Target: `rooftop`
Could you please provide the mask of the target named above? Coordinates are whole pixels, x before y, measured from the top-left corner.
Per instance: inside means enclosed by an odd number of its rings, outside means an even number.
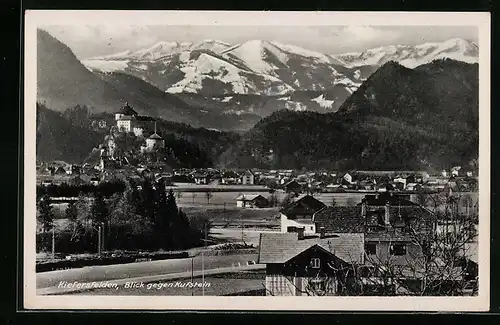
[[[286,215],[291,214],[312,214],[327,206],[320,201],[309,195],[306,195],[298,200],[289,204],[279,211]]]
[[[139,114],[130,106],[129,106],[127,102],[117,113],[122,114],[126,116],[135,116]]]
[[[236,200],[248,201],[252,201],[258,197],[260,197],[264,198],[263,196],[259,194],[257,196],[256,194],[244,195],[242,194],[237,197]]]
[[[358,206],[353,207],[341,206],[336,206],[332,207],[327,207],[315,213],[312,220],[317,224],[318,230],[323,226],[325,232],[345,233],[358,232],[364,232],[364,222],[361,213],[361,208]]]
[[[363,263],[364,259],[364,235],[360,233],[340,234],[328,236],[324,238],[314,237],[306,237],[303,239],[298,240],[298,233],[263,233],[260,235],[259,254],[258,263],[284,263],[290,260],[299,254],[316,245],[328,251],[348,263]]]
[[[163,140],[163,138],[156,133],[153,133],[150,137],[149,135],[149,139],[159,140]]]

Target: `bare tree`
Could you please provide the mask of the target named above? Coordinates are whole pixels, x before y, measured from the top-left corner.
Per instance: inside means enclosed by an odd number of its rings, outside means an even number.
[[[213,193],[210,191],[208,189],[205,193],[205,197],[207,201],[207,204],[209,204],[212,197],[213,197]]]
[[[276,207],[278,204],[278,197],[276,193],[274,191],[268,198],[270,208],[271,207]]]
[[[403,256],[394,257],[390,254],[382,258],[377,255],[366,258],[379,275],[375,279],[391,283],[394,287],[395,291],[403,294],[428,296],[457,295],[467,294],[467,287],[472,287],[472,293],[477,290],[476,265],[472,260],[476,252],[477,228],[477,216],[460,213],[457,207],[459,200],[458,196],[443,195],[433,196],[430,200],[436,212],[426,214],[422,213],[414,222],[410,222],[407,226],[408,245],[414,248]],[[435,206],[442,200],[444,206]]]

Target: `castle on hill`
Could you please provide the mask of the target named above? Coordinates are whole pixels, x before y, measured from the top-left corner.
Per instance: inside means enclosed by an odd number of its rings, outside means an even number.
[[[131,107],[127,103],[119,111],[115,113],[116,126],[117,126],[119,131],[124,132],[133,132],[137,136],[142,136],[146,132],[151,132],[155,124],[155,119],[149,116],[144,116],[140,115]]]

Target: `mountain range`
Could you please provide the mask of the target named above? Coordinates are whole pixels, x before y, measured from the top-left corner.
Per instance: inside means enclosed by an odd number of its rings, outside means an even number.
[[[89,106],[94,112],[114,112],[126,102],[133,106],[139,113],[177,122],[188,123],[196,127],[204,127],[221,130],[247,130],[261,118],[281,109],[300,111],[335,112],[348,97],[382,64],[388,60],[423,63],[442,57],[462,58],[468,62],[477,61],[477,46],[472,42],[460,39],[456,39],[441,43],[428,43],[416,46],[388,46],[359,53],[333,55],[320,53],[292,45],[258,40],[252,40],[235,45],[215,40],[207,40],[196,43],[184,42],[161,42],[147,48],[79,60],[67,46],[42,30],[38,30],[38,100],[45,103],[50,108],[62,111],[77,104]]]
[[[75,122],[74,106],[79,105],[89,107],[88,119],[104,118],[108,125],[115,123],[112,114],[127,102],[141,114],[157,117],[167,124],[166,130],[182,136],[182,140],[172,140],[180,152],[188,143],[208,161],[231,167],[277,167],[296,168],[437,169],[466,164],[478,158],[478,77],[477,46],[472,42],[460,39],[414,46],[388,46],[357,53],[328,55],[285,44],[257,40],[234,45],[212,40],[195,43],[163,42],[148,48],[81,60],[65,45],[43,30],[39,30],[37,52],[37,99],[44,108],[38,118],[37,157],[43,160],[58,159],[79,162],[102,141],[103,133]],[[74,146],[75,141],[86,138],[82,145]],[[222,131],[238,131],[239,135]]]
[[[479,112],[478,107],[478,65],[443,58],[410,70],[394,61],[387,62],[366,80],[342,105],[337,112],[329,113],[279,111],[261,120],[221,157],[221,164],[228,166],[274,168],[327,168],[341,170],[355,169],[376,170],[438,170],[458,165],[464,166],[477,159],[479,138],[478,127]]]

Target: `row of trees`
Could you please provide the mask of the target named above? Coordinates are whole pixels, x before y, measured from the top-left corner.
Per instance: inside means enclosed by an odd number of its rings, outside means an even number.
[[[56,252],[65,251],[71,253],[86,251],[95,251],[99,241],[98,234],[99,227],[102,235],[100,239],[101,248],[107,250],[117,250],[121,249],[132,250],[142,249],[149,250],[163,249],[167,250],[188,248],[200,244],[208,225],[207,221],[202,219],[190,220],[184,212],[177,207],[175,195],[172,190],[167,191],[164,182],[154,183],[147,180],[138,185],[128,180],[125,191],[113,194],[108,200],[100,193],[88,195],[81,194],[77,202],[69,204],[66,210],[67,227],[61,231],[57,231],[56,240]],[[38,205],[38,218],[42,231],[39,242],[39,250],[48,249],[47,242],[49,242],[50,232],[54,226],[54,216],[49,196],[45,194],[40,199]]]
[[[76,185],[67,183],[63,183],[59,185],[52,184],[47,186],[37,185],[37,197],[41,197],[45,195],[49,197],[76,197],[80,195],[80,194],[91,195],[98,193],[102,194],[104,197],[108,197],[116,193],[125,191],[126,185],[123,181],[115,180],[117,181],[109,181],[101,182],[97,185],[86,184]]]

